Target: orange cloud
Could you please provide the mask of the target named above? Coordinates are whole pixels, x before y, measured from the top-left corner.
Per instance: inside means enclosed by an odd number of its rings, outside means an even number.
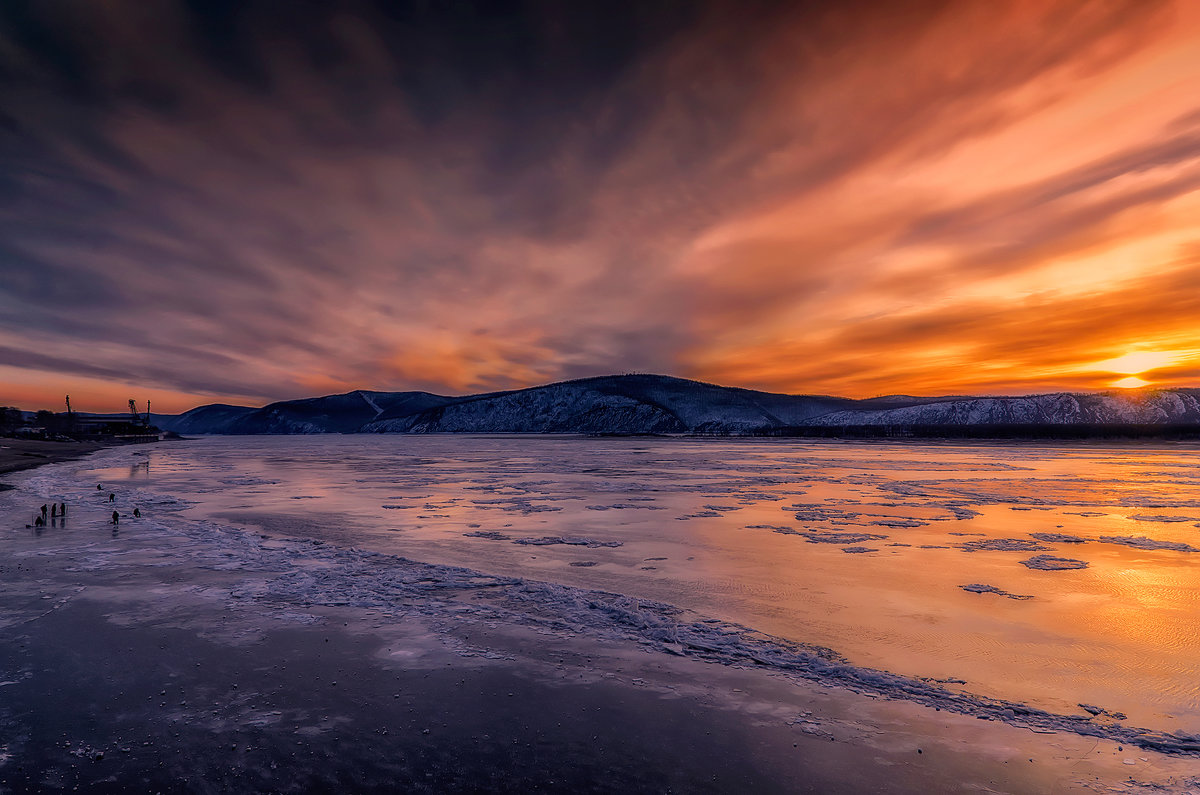
[[[186,4],[81,5],[77,16],[43,21],[71,60],[53,64],[0,17],[0,106],[22,109],[0,161],[11,176],[0,188],[0,301],[0,402],[56,406],[65,392],[119,402],[131,386],[174,408],[216,399],[253,403],[356,388],[475,392],[608,372],[657,371],[752,387],[834,394],[1013,392],[1108,388],[1117,376],[1092,365],[1137,351],[1174,351],[1180,357],[1137,375],[1155,384],[1194,382],[1200,271],[1194,219],[1200,215],[1200,6],[1183,0],[840,5],[747,11],[739,5],[704,2],[676,20],[635,13],[636,26],[575,16],[568,4],[520,32],[459,30],[457,18],[409,31],[347,5],[305,10],[283,30],[264,5],[248,2],[220,59],[204,46]]]
[[[887,98],[931,87],[935,91],[913,107],[916,116],[943,109],[946,123],[897,129],[898,141],[872,162],[861,161],[831,182],[745,213],[709,229],[682,265],[724,286],[685,357],[689,375],[728,383],[859,396],[889,392],[1014,392],[1064,388],[1105,388],[1112,378],[1081,373],[1081,364],[1160,341],[1172,345],[1200,338],[1191,295],[1198,263],[1185,253],[1195,244],[1194,219],[1200,210],[1200,107],[1189,87],[1200,80],[1200,62],[1191,56],[1200,42],[1196,7],[1177,4],[1157,19],[1150,13],[1125,30],[1097,25],[1068,51],[1046,51],[1042,37],[1007,38],[1008,23],[1044,29],[1032,19],[1001,20],[990,30],[975,29],[978,9],[958,8],[928,30],[931,40],[961,35],[944,59],[940,48],[911,48],[886,63],[856,61],[852,74]],[[860,88],[845,95],[864,99],[858,116],[885,126],[886,111]],[[816,139],[791,157],[830,156]],[[1024,4],[1021,13],[1064,13],[1064,6]],[[1184,371],[1165,367],[1154,374],[1161,384]],[[1030,63],[1042,64],[1035,81],[1020,73]],[[939,98],[961,76],[961,89]],[[848,141],[863,133],[857,126],[844,133]],[[1000,67],[1015,58],[1022,67]]]

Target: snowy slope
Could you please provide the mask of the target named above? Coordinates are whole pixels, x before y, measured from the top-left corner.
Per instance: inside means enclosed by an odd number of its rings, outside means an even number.
[[[680,433],[688,430],[676,417],[659,407],[618,395],[607,395],[593,390],[558,386],[551,386],[458,402],[399,418],[368,423],[363,430],[370,432],[454,432],[617,433]]]
[[[161,429],[186,434],[224,433],[226,428],[247,415],[254,412],[254,408],[222,404],[211,404],[192,409],[180,415],[155,415],[154,423]]]
[[[355,432],[365,423],[372,421],[382,412],[397,405],[423,409],[439,404],[449,399],[422,392],[372,392],[357,390],[346,394],[279,402],[258,409],[227,406],[202,406],[171,419],[160,427],[182,433],[242,434],[298,434]]]
[[[975,425],[1159,424],[1200,422],[1200,390],[1178,389],[1094,394],[1063,393],[1017,397],[993,397],[946,399],[932,398],[926,403],[876,410],[855,409],[832,412],[810,420],[805,424],[827,426],[870,425],[941,425],[952,426]]]
[[[368,432],[563,432],[594,433],[749,433],[790,425],[854,402],[845,399],[783,395],[722,387],[689,380],[653,375],[627,375],[582,379],[511,392],[464,397],[426,411],[407,413],[393,408],[362,428]]]
[[[743,434],[779,432],[791,428],[857,426],[1036,426],[1200,423],[1200,390],[1186,389],[1033,395],[1020,397],[933,397],[891,396],[859,401],[833,397],[787,395],[732,388],[659,375],[625,375],[582,379],[512,391],[453,397],[421,392],[363,392],[279,402],[258,409],[223,405],[203,406],[176,417],[163,417],[159,427],[184,433],[256,434],[345,433],[688,433]]]

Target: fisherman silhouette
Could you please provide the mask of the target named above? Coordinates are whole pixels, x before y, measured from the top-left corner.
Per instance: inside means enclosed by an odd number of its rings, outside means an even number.
[[[108,500],[110,503],[115,502],[115,494],[113,493],[109,493]]]
[[[113,510],[111,523],[115,525],[119,524],[119,513]]]
[[[41,513],[41,517],[44,523],[47,515],[48,507],[45,503],[40,509]]]
[[[65,519],[67,511],[67,507],[65,502],[62,502],[60,505],[59,515]]]
[[[136,508],[133,511],[133,515],[136,519],[141,517],[140,509]]]
[[[41,516],[35,514],[34,527],[43,527],[45,524],[45,519]]]
[[[51,512],[50,514],[52,518],[57,518],[58,514],[58,504],[54,502],[51,506]]]
[[[97,484],[96,489],[98,490],[102,490],[102,488],[101,484]]]

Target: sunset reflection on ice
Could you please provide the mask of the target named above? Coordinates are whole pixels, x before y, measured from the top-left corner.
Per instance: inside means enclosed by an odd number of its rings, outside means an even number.
[[[1053,445],[507,437],[215,437],[152,449],[147,467],[132,470],[121,449],[100,455],[112,463],[91,473],[98,481],[130,481],[137,497],[167,493],[190,504],[179,516],[235,525],[270,535],[307,537],[427,561],[659,600],[787,638],[828,646],[860,664],[910,675],[964,681],[970,690],[1068,712],[1082,702],[1110,706],[1146,727],[1200,729],[1200,690],[1195,673],[1200,641],[1195,620],[1200,584],[1200,510],[1200,480],[1194,470],[1195,445],[1167,443]],[[1020,563],[1038,554],[1086,562],[1086,569],[1035,571]],[[996,592],[966,592],[964,585],[990,585]]]

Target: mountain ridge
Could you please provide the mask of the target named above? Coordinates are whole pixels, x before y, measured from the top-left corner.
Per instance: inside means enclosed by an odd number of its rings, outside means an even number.
[[[445,396],[423,391],[390,392],[365,390],[272,403],[259,408],[218,404],[202,405],[180,415],[155,417],[162,428],[180,433],[209,434],[398,433],[530,433],[780,435],[812,429],[858,428],[863,429],[912,428],[1028,427],[1200,425],[1200,389],[1186,387],[1098,393],[1063,392],[1014,396],[884,396],[857,400],[832,396],[773,393],[654,374],[630,374],[582,378],[525,388],[458,396]]]

